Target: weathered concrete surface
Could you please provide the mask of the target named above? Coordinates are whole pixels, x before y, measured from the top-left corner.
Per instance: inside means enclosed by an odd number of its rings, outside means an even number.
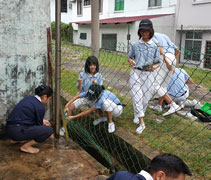
[[[47,35],[46,28],[50,26],[50,0],[26,0],[0,0],[0,126],[5,120],[8,114],[16,103],[20,101],[23,97],[34,93],[34,88],[40,84],[47,82]]]
[[[72,141],[65,142],[63,138],[59,140],[49,141],[41,145],[38,145],[41,151],[37,154],[29,154],[19,151],[20,144],[10,144],[9,140],[0,140],[0,179],[3,180],[67,180],[104,180],[109,176],[102,175],[107,173],[109,171],[94,159],[86,152],[80,147]]]

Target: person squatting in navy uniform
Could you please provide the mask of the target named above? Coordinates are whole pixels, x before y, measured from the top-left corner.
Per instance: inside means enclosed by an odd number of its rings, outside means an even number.
[[[42,143],[51,136],[52,138],[53,136],[53,130],[49,121],[45,120],[44,117],[45,113],[45,109],[44,105],[48,103],[51,99],[53,92],[51,88],[47,86],[41,85],[42,86],[38,86],[35,90],[35,96],[28,96],[21,100],[15,107],[8,117],[6,126],[7,132],[8,135],[11,140],[12,143],[23,141],[24,143],[20,148],[21,151],[29,153],[38,153],[39,151],[38,147],[37,149],[32,146],[38,143]]]

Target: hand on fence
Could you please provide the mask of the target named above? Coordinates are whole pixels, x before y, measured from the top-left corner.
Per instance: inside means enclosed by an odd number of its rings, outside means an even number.
[[[67,119],[71,120],[75,117],[72,116],[68,116]]]

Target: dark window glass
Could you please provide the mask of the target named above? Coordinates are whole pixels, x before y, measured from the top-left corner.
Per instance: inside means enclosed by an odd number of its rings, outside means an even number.
[[[80,39],[86,40],[87,38],[87,33],[80,33]]]
[[[77,15],[82,15],[82,0],[77,0]]]
[[[149,0],[148,3],[148,7],[152,7],[161,6],[162,2],[162,0]]]
[[[67,13],[67,0],[61,0],[61,12],[63,13]]]
[[[84,0],[84,6],[86,6],[91,5],[91,1],[89,0]]]

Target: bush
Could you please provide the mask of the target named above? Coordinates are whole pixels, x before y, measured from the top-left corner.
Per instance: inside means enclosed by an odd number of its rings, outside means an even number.
[[[72,44],[73,40],[73,30],[71,22],[70,24],[66,24],[61,22],[61,40],[67,42],[71,42]],[[55,26],[55,22],[52,22],[51,25],[52,37],[55,41],[55,33],[56,31]]]

